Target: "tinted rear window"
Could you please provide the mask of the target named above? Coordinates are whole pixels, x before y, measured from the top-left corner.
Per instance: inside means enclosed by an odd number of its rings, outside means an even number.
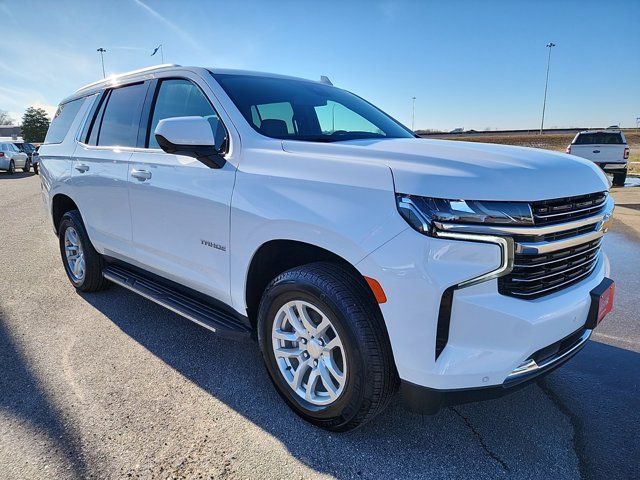
[[[624,144],[622,137],[620,133],[602,132],[598,132],[594,133],[589,133],[579,134],[573,143],[576,145],[603,144],[616,144],[614,145]]]
[[[63,104],[59,106],[49,128],[45,139],[45,143],[61,143],[64,139],[83,102],[84,98],[82,98]]]
[[[118,88],[111,91],[104,112],[98,134],[97,144],[101,146],[127,146],[132,147],[136,146],[142,108],[144,102],[147,86],[143,83]]]

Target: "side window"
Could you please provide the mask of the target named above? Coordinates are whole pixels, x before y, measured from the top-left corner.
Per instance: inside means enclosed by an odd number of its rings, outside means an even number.
[[[187,80],[181,79],[168,79],[160,82],[159,88],[153,109],[148,141],[148,148],[160,148],[153,134],[159,121],[167,118],[189,116],[201,116],[208,120],[211,126],[217,146],[223,146],[226,133],[221,121],[207,98],[197,85]]]
[[[99,106],[100,102],[100,94],[94,94],[93,96],[87,97],[92,104],[92,105],[87,115],[87,118],[82,128],[79,138],[82,143],[87,143],[87,138],[90,130],[94,122],[95,114],[96,110]]]
[[[286,126],[286,133],[283,131],[284,134],[292,134],[296,133],[293,120],[294,114],[291,103],[287,102],[272,103],[257,105],[252,107],[252,122],[261,130],[269,130],[265,133],[269,134],[272,129],[284,130]]]
[[[135,147],[137,142],[137,138],[142,108],[144,102],[147,86],[143,83],[121,87],[111,90],[102,116],[102,120],[97,135],[97,145],[102,146],[114,146]]]
[[[103,116],[110,92],[106,92],[101,100],[101,102],[98,110],[94,117],[90,126],[90,133],[86,143],[89,145],[97,146],[98,136]]]
[[[59,106],[49,127],[44,143],[62,143],[85,98],[80,98],[66,103]]]
[[[316,112],[321,131],[325,134],[331,134],[336,131],[359,132],[373,133],[380,135],[384,135],[380,129],[360,115],[352,110],[339,103],[329,100],[326,105],[314,107]]]
[[[7,145],[5,144],[0,144],[0,149],[4,152],[8,151],[7,150]]]

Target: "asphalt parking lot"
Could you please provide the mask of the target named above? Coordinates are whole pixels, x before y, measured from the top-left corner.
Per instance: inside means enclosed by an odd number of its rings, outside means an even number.
[[[373,422],[351,434],[331,434],[312,427],[291,414],[271,386],[254,343],[224,339],[118,286],[98,294],[78,295],[67,281],[59,257],[57,241],[40,206],[40,179],[35,174],[0,175],[0,479],[124,478],[462,478],[640,478],[640,228],[640,186],[614,190],[624,203],[617,211],[621,216],[604,242],[617,286],[616,308],[595,333],[586,348],[569,363],[537,383],[503,399],[445,409],[436,416],[418,416],[402,409],[397,400]]]

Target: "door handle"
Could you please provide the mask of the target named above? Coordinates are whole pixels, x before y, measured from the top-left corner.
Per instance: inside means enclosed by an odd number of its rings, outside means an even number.
[[[83,164],[79,164],[75,166],[75,168],[76,170],[82,173],[84,173],[89,170],[90,167],[87,165]]]
[[[151,172],[144,170],[131,169],[131,176],[139,180],[140,181],[145,181],[151,178],[152,176]]]

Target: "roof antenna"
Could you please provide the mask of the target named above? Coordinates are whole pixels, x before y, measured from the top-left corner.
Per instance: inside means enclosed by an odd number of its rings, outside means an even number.
[[[320,78],[320,81],[321,83],[333,86],[332,82],[330,80],[327,76],[322,75]]]

